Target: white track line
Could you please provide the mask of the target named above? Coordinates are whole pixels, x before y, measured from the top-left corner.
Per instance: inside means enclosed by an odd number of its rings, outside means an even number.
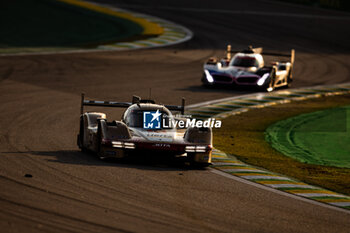
[[[269,93],[265,93],[261,92],[259,93],[245,94],[238,96],[228,97],[214,100],[202,102],[186,106],[186,110],[190,110],[191,109],[209,105],[215,104],[223,102],[228,102],[239,99],[244,98],[248,98],[254,97],[258,99],[258,98],[262,98],[266,96],[269,96]],[[324,88],[324,86],[320,85],[312,87],[304,87],[289,89],[291,91],[295,91],[309,89]],[[328,85],[326,86],[332,88],[336,88],[340,85],[350,85],[350,83],[345,83],[341,84]],[[277,94],[281,92],[283,93],[283,91],[277,91],[275,92],[270,93],[273,94]],[[288,97],[280,97],[284,99],[288,99]],[[277,102],[281,100],[276,100],[276,102]]]
[[[340,194],[323,193],[311,192],[313,191],[302,193],[289,193],[283,190],[279,190],[278,188],[287,188],[308,189],[315,190],[317,187],[304,183],[283,183],[282,181],[286,180],[293,181],[290,178],[282,176],[262,170],[254,170],[257,168],[251,167],[248,164],[246,169],[237,166],[242,166],[239,161],[231,163],[226,161],[231,159],[224,157],[225,153],[215,150],[213,154],[213,166],[220,166],[215,169],[211,168],[214,173],[248,184],[290,197],[321,206],[337,210],[349,214],[350,211],[346,209],[341,209],[338,207],[346,207],[350,206],[350,202],[343,201],[339,200],[338,202],[321,202],[317,200],[309,199],[313,197],[332,197],[339,198],[343,197],[347,199],[348,197]],[[303,91],[308,88],[303,87],[301,88],[291,89],[287,91],[279,91],[272,93],[255,93],[203,102],[191,105],[186,108],[190,111],[194,108],[205,107],[211,106],[215,108],[215,106],[223,102],[244,101],[248,98],[252,98],[253,100],[264,99],[269,96],[272,98],[270,103],[281,103],[280,99],[275,101],[273,97],[278,96],[285,95],[284,99],[287,99],[288,101],[313,98],[312,95],[295,94],[296,91]],[[322,96],[321,94],[329,95],[337,93],[336,89],[344,89],[344,92],[339,91],[340,94],[348,92],[350,83],[345,83],[343,84],[338,84],[326,86],[321,86],[309,87],[310,90],[315,89],[315,93],[319,91],[317,89],[325,90],[325,92],[318,95],[318,97]],[[265,184],[261,184],[254,180],[280,180],[282,183]],[[242,108],[247,110],[251,108],[251,106],[242,106]],[[266,106],[264,102],[259,106]],[[211,117],[219,117],[220,115],[210,116]],[[230,115],[224,114],[224,118]],[[219,156],[215,157],[215,154],[219,154]],[[328,91],[331,93],[326,93]],[[231,111],[235,112],[236,110]]]
[[[338,211],[342,212],[349,215],[350,217],[350,211],[345,209],[343,209],[324,203],[305,198],[276,189],[274,189],[264,185],[240,178],[229,174],[218,170],[213,168],[209,168],[212,173],[240,182],[246,184],[262,189],[278,194],[284,196],[298,200],[302,201],[319,206]],[[340,201],[337,206],[341,206],[342,204]]]

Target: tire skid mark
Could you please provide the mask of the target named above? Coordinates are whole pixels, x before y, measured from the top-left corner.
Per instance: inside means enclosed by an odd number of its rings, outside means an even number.
[[[41,167],[40,164],[45,166],[49,168],[50,169],[52,169],[61,174],[65,174],[67,177],[67,179],[58,175],[55,179],[58,177],[62,180],[62,183],[69,183],[73,185],[74,187],[74,183],[70,182],[71,178],[72,177],[79,179],[79,183],[81,183],[81,181],[85,182],[87,185],[92,184],[96,186],[96,185],[100,188],[94,188],[93,187],[93,192],[97,194],[100,195],[100,193],[95,191],[96,190],[101,190],[101,188],[107,189],[109,190],[116,191],[116,189],[112,189],[111,187],[107,187],[102,185],[100,185],[97,183],[91,183],[91,181],[74,176],[71,176],[69,173],[64,172],[60,170],[47,165],[47,163],[45,163],[39,160],[34,159],[30,156],[26,156],[27,161],[32,159],[32,163],[28,162],[25,163],[26,166],[31,169],[36,171],[40,171],[41,170],[46,171],[45,168]],[[114,200],[117,202],[122,202],[124,201],[119,199],[117,200],[116,201],[114,197],[113,199],[113,194],[109,194],[111,195],[103,195],[102,199],[105,199]],[[34,116],[30,116],[26,115],[21,117],[25,118],[30,119]],[[85,189],[89,192],[92,192],[92,190],[90,189],[85,188],[85,184],[83,189]],[[51,172],[53,171],[48,170],[47,174],[56,174]],[[30,152],[30,148],[28,148],[28,150],[24,152],[26,153]],[[148,209],[144,209],[143,211],[149,211]],[[137,205],[132,203],[131,204],[137,207]],[[135,193],[140,190],[135,190],[134,189]],[[130,203],[126,201],[126,203],[130,205]],[[18,164],[19,166],[22,165],[23,167],[23,164]],[[147,195],[147,193],[144,194]],[[62,109],[64,108],[59,108]],[[25,126],[25,121],[24,124]],[[108,193],[110,192],[105,192]]]
[[[18,181],[18,180],[0,175],[0,179],[4,179],[11,182],[18,184],[16,185],[24,186],[26,187],[42,193],[46,193],[48,194],[50,199],[55,199],[55,197],[63,198],[64,201],[68,200],[72,201],[88,206],[94,207],[103,212],[104,210],[108,210],[110,212],[114,212],[120,214],[124,216],[128,216],[140,219],[142,219],[145,221],[152,222],[156,224],[162,224],[164,223],[155,219],[150,220],[146,218],[143,217],[141,212],[139,215],[135,215],[131,214],[126,211],[122,211],[107,205],[101,205],[93,204],[88,201],[86,201],[66,195],[60,194],[56,192],[50,192],[49,189],[45,189],[37,187],[33,185]],[[112,196],[106,196],[102,195],[102,200],[113,200]],[[116,200],[114,199],[114,201],[119,202],[122,200]],[[24,204],[16,202],[17,204],[24,205],[26,204]],[[142,210],[147,212],[147,209]],[[45,210],[41,209],[44,211],[48,211],[49,210]],[[66,190],[63,191],[67,192]],[[0,199],[1,201],[1,196]]]
[[[62,218],[67,220],[71,220],[71,221],[83,223],[89,225],[83,230],[89,231],[89,229],[91,229],[91,227],[96,227],[111,231],[118,231],[127,233],[131,233],[131,231],[129,231],[115,227],[113,227],[97,223],[67,215],[63,214],[53,211],[47,210],[33,206],[20,203],[1,197],[0,196],[0,201],[9,203],[15,206],[30,209],[31,211],[34,210],[38,212],[40,212],[53,216]],[[63,222],[59,222],[60,225],[67,222],[64,221]],[[50,220],[54,222],[53,218]],[[79,225],[80,228],[83,225]],[[91,232],[96,232],[94,231],[90,231]]]
[[[31,223],[32,224],[36,225],[37,231],[38,232],[47,232],[47,228],[49,228],[51,233],[52,232],[85,232],[85,228],[84,231],[79,231],[79,228],[76,227],[74,230],[72,230],[73,226],[69,227],[71,228],[66,227],[62,227],[63,224],[67,226],[67,225],[68,224],[59,222],[61,223],[59,225],[55,224],[53,224],[51,220],[41,220],[41,218],[37,217],[35,217],[35,215],[23,213],[23,212],[25,208],[21,209],[18,208],[17,211],[14,211],[13,208],[8,208],[2,207],[4,208],[0,209],[0,213],[4,214],[6,217],[11,216],[17,219],[20,219],[25,220]],[[2,203],[3,207],[4,205],[5,204],[13,204],[6,202]]]

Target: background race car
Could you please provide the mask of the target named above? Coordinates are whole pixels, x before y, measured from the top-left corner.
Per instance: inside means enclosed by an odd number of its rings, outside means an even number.
[[[246,49],[242,51],[231,51],[231,45],[227,45],[226,58],[220,59],[212,56],[204,65],[204,70],[202,80],[203,86],[210,86],[218,84],[226,85],[247,86],[255,87],[259,90],[267,91],[271,91],[278,87],[286,86],[289,87],[293,81],[292,74],[295,55],[294,49],[291,50],[291,54],[267,53],[263,53],[263,48],[253,48],[250,46]],[[266,66],[262,55],[271,56],[289,57],[290,61],[275,61],[271,63],[271,66]],[[230,56],[235,53],[233,57]]]
[[[132,102],[116,102],[85,100],[82,93],[81,106],[80,129],[77,138],[77,144],[82,151],[91,151],[96,153],[101,159],[113,157],[116,158],[123,158],[135,154],[147,155],[153,153],[178,157],[187,157],[187,161],[196,166],[207,166],[211,163],[212,141],[212,129],[209,127],[199,127],[177,128],[174,122],[177,120],[170,111],[178,111],[184,114],[185,102],[183,98],[181,106],[155,104],[154,100],[142,100],[135,95]],[[127,108],[123,114],[121,121],[107,121],[106,114],[99,112],[84,112],[84,106],[115,107]]]

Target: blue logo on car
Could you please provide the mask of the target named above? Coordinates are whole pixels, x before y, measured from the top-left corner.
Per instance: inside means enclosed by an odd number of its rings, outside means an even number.
[[[143,128],[146,129],[161,129],[161,114],[158,109],[157,111],[147,111],[143,112]]]

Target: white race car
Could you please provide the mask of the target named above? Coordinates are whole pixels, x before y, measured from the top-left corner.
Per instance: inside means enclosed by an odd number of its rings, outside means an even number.
[[[225,59],[210,58],[204,65],[204,74],[203,72],[202,82],[204,86],[209,86],[221,84],[222,85],[249,86],[257,87],[260,90],[271,91],[278,87],[285,86],[290,86],[293,80],[292,76],[295,53],[294,49],[291,50],[291,54],[265,53],[262,52],[262,48],[253,48],[250,46],[246,49],[242,51],[232,51],[230,45],[228,45]],[[263,55],[270,56],[276,56],[289,57],[290,61],[276,61],[271,63],[271,66],[265,66]],[[235,54],[231,59],[231,54],[235,53]]]
[[[202,167],[207,166],[211,163],[212,151],[212,129],[209,127],[197,127],[179,128],[170,123],[176,120],[170,110],[184,113],[185,103],[184,98],[181,106],[155,104],[154,100],[142,100],[135,95],[132,102],[117,102],[103,101],[85,100],[82,94],[81,107],[80,128],[77,140],[77,144],[82,151],[90,151],[95,152],[101,159],[112,157],[117,158],[121,158],[135,154],[146,156],[151,153],[156,153],[162,156],[187,157],[187,160],[193,165]],[[107,121],[105,113],[97,112],[84,112],[84,106],[113,107],[127,108],[123,114],[121,121]]]

